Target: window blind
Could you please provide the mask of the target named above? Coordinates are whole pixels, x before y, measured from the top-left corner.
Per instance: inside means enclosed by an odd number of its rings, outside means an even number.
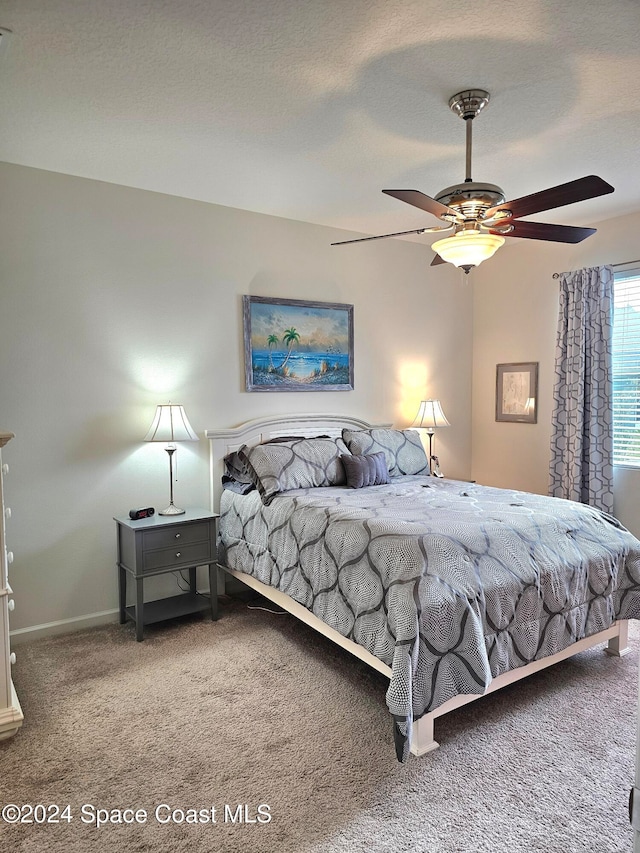
[[[640,467],[640,268],[616,273],[614,279],[614,302],[612,348],[613,410],[613,464]]]

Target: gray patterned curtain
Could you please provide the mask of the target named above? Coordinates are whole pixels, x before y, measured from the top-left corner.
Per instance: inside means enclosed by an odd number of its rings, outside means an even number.
[[[612,333],[613,271],[609,265],[560,274],[560,305],[557,335],[550,473],[550,495],[581,502],[597,507],[609,513],[613,511],[611,336]]]

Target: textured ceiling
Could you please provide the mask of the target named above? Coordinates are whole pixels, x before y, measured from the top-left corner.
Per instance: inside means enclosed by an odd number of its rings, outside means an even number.
[[[491,91],[491,103],[474,124],[473,179],[498,184],[510,199],[589,174],[598,174],[617,189],[614,194],[531,218],[581,225],[640,209],[640,2],[636,0],[512,0],[506,3],[460,0],[71,0],[0,0],[0,25],[13,31],[0,55],[0,160],[373,234],[437,224],[432,217],[381,193],[382,188],[415,188],[431,195],[464,178],[464,123],[447,109],[448,97],[463,88],[480,87]]]

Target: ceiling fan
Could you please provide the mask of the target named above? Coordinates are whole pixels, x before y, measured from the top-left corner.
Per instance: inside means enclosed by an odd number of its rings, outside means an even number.
[[[433,198],[417,190],[382,190],[387,194],[432,214],[447,224],[440,226],[429,227],[337,242],[330,245],[340,245],[405,235],[453,231],[453,235],[433,243],[432,247],[436,253],[431,265],[452,263],[468,273],[470,269],[493,255],[505,242],[505,236],[568,243],[578,243],[594,233],[596,229],[561,225],[521,220],[522,217],[613,192],[614,188],[595,174],[507,202],[503,190],[494,184],[474,182],[471,175],[472,133],[473,120],[490,102],[489,92],[479,89],[461,91],[450,98],[448,107],[466,123],[466,176],[464,182],[445,188]]]

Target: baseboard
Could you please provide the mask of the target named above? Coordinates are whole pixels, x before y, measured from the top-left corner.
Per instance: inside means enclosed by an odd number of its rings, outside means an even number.
[[[119,621],[119,609],[113,609],[83,616],[36,625],[10,631],[11,648],[37,639],[78,631]],[[199,591],[206,595],[210,593],[208,588]]]
[[[23,628],[10,631],[11,646],[14,647],[20,644],[34,640],[112,623],[119,620],[119,609],[115,609],[92,614]]]

